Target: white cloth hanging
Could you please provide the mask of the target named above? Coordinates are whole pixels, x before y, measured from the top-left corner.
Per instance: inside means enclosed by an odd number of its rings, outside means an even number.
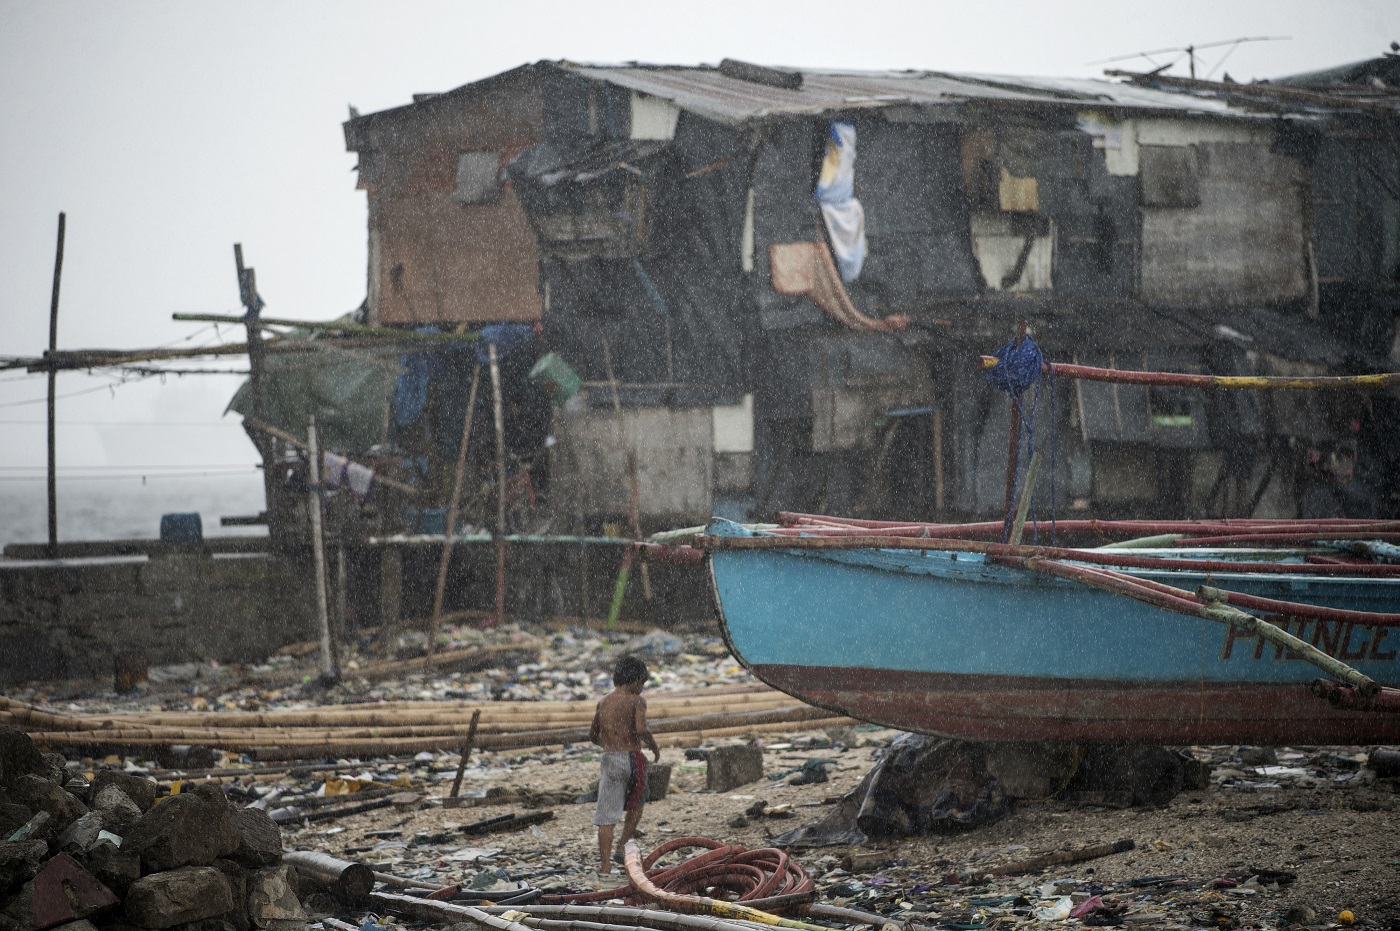
[[[818,182],[814,193],[821,207],[836,264],[842,281],[848,283],[857,279],[862,269],[867,251],[863,207],[855,195],[856,128],[850,121],[832,121],[829,126],[826,150]]]

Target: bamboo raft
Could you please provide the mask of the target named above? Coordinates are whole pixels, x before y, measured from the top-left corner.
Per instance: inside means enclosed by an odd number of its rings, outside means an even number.
[[[379,756],[460,749],[468,733],[473,712],[481,711],[473,746],[481,750],[517,750],[587,741],[595,704],[591,701],[543,702],[389,702],[282,711],[63,713],[0,697],[0,724],[20,728],[45,749],[72,747],[95,751],[164,747],[195,744],[245,754],[260,760],[293,760],[335,756]],[[856,724],[846,716],[794,702],[789,696],[760,684],[651,696],[647,716],[661,746],[693,746],[711,739]]]

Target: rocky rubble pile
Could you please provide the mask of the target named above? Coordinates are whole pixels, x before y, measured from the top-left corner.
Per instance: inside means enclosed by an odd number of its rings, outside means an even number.
[[[97,771],[91,781],[70,772],[62,755],[40,753],[24,732],[0,727],[0,895],[0,931],[118,931],[124,929],[195,931],[300,931],[307,926],[291,868],[283,865],[280,830],[263,810],[233,808],[217,783],[199,784],[186,793],[157,797],[157,783],[144,777],[112,770]]]

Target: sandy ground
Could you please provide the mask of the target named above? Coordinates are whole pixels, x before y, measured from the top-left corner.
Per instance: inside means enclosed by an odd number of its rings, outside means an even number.
[[[847,847],[797,852],[828,901],[879,912],[915,926],[1000,927],[1036,923],[1034,909],[1061,896],[1104,891],[1106,901],[1123,907],[1122,924],[1171,928],[1328,927],[1350,910],[1357,926],[1400,929],[1400,780],[1380,779],[1364,765],[1369,747],[1279,749],[1281,773],[1246,766],[1234,747],[1192,748],[1214,770],[1210,789],[1183,793],[1163,808],[1122,810],[1048,801],[1018,801],[1009,816],[994,824],[951,834],[874,843],[862,851],[882,854],[880,866],[848,875],[837,866]],[[286,794],[276,805],[298,804],[330,778],[363,778],[416,793],[414,804],[283,828],[285,846],[323,850],[372,863],[381,871],[434,884],[523,881],[534,887],[599,888],[593,806],[571,801],[597,779],[592,746],[526,754],[488,753],[474,757],[462,791],[480,805],[449,810],[442,807],[457,759],[453,753],[424,754],[412,761],[354,760],[307,775],[236,779],[228,789],[241,804],[278,785]],[[501,628],[487,635],[463,628],[452,633],[452,647],[531,636],[546,643],[539,663],[476,673],[357,684],[352,676],[330,693],[291,684],[307,658],[286,656],[258,671],[207,667],[154,670],[151,690],[133,695],[102,694],[92,683],[28,688],[15,696],[71,710],[284,708],[376,699],[522,700],[595,699],[605,693],[616,656],[649,644],[662,652],[651,659],[657,691],[752,681],[714,637],[702,632],[632,635],[582,630],[555,632]],[[767,846],[772,837],[820,818],[834,801],[857,784],[895,731],[860,730],[849,748],[803,749],[802,738],[825,739],[819,731],[761,735],[767,775],[791,771],[812,757],[834,759],[829,782],[795,787],[767,779],[724,793],[705,792],[705,764],[671,748],[662,757],[674,766],[669,796],[648,804],[642,824],[644,852],[671,839],[696,835],[752,847]],[[1123,839],[1134,840],[1135,850],[1019,877],[985,878],[986,867],[1068,848]],[[551,809],[554,819],[519,832],[469,838],[453,829],[486,816]],[[734,818],[759,801],[791,808],[785,818],[757,817],[738,827]]]
[[[886,865],[851,877],[835,866],[847,848],[822,848],[797,854],[833,902],[874,910],[916,923],[1013,924],[1025,921],[1026,906],[973,904],[1023,895],[1031,907],[1057,894],[1155,877],[1183,876],[1186,887],[1234,876],[1244,887],[1220,889],[1144,885],[1114,891],[1121,901],[1139,905],[1128,924],[1173,927],[1279,927],[1288,922],[1326,927],[1348,909],[1359,926],[1400,927],[1400,839],[1396,780],[1376,780],[1364,769],[1341,784],[1319,767],[1328,783],[1248,789],[1217,787],[1182,794],[1164,808],[1115,810],[1048,801],[1019,801],[1010,816],[995,824],[949,835],[877,843],[865,848],[888,855]],[[370,813],[286,833],[288,843],[379,861],[383,871],[434,881],[467,883],[487,866],[497,866],[514,876],[554,869],[560,873],[529,879],[531,885],[595,888],[596,846],[591,804],[552,804],[555,819],[525,831],[478,838],[433,838],[460,824],[525,807],[493,805],[445,810],[430,800],[420,810]],[[766,752],[765,770],[779,773],[814,755],[839,760],[827,784],[781,786],[765,780],[723,794],[704,791],[704,763],[684,759],[682,750],[663,750],[663,761],[675,764],[670,796],[647,805],[642,824],[644,852],[672,838],[696,835],[753,847],[767,846],[771,836],[820,817],[833,799],[856,785],[879,749],[866,747],[838,752]],[[597,775],[590,753],[555,754],[518,758],[487,755],[470,772],[467,787],[505,786],[518,790],[585,789]],[[989,863],[1126,838],[1137,844],[1131,851],[1023,877],[944,884]],[[741,828],[729,822],[758,800],[793,806],[789,818],[758,818]],[[427,845],[369,851],[358,849],[385,839],[364,837],[367,831],[399,829],[402,841],[429,840]],[[446,859],[457,846],[501,848],[484,862],[456,862]],[[1249,879],[1265,871],[1296,873],[1296,880],[1281,887]],[[1049,880],[1079,880],[1047,890]],[[780,734],[765,743],[789,742]]]

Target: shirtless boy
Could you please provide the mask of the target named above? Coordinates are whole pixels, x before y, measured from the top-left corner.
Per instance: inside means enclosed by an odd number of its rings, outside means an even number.
[[[646,702],[640,695],[650,675],[644,662],[633,656],[625,656],[618,662],[613,674],[614,690],[599,702],[590,730],[590,740],[603,748],[597,806],[593,822],[597,829],[602,874],[611,873],[614,828],[619,820],[623,821],[623,830],[616,847],[619,863],[626,844],[634,834],[642,814],[646,783],[647,760],[641,751],[643,744],[651,751],[654,761],[659,763],[659,747],[649,730],[646,718]]]

